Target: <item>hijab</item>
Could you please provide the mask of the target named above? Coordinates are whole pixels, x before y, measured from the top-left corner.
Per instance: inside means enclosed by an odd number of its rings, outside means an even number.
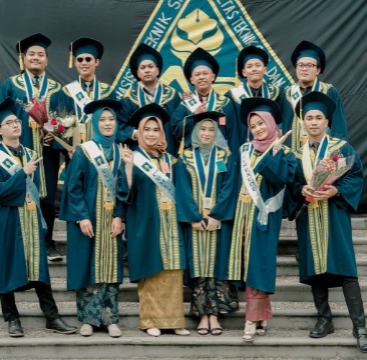
[[[163,127],[162,123],[160,119],[154,116],[149,116],[147,117],[142,119],[139,123],[139,125],[137,131],[137,139],[139,147],[146,151],[151,152],[165,153],[166,151],[167,144]],[[144,140],[143,135],[144,128],[146,124],[149,120],[152,120],[157,122],[159,129],[159,140],[158,142],[153,148],[147,145],[146,141]]]
[[[269,133],[267,137],[266,138],[261,140],[255,139],[251,141],[255,149],[261,153],[264,153],[279,135],[279,129],[271,113],[266,111],[254,111],[249,113],[247,121],[249,129],[250,127],[250,120],[253,115],[258,115],[264,121],[267,126]]]

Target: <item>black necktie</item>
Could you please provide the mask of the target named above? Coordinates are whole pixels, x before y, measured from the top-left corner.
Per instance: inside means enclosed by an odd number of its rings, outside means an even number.
[[[40,76],[36,75],[34,77],[34,85],[38,90],[40,86]]]
[[[311,146],[309,146],[312,151],[314,151],[314,153],[316,153],[319,147],[320,143],[318,142],[314,142],[309,145]]]

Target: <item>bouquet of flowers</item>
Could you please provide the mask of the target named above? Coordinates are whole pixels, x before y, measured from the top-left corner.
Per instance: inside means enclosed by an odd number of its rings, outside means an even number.
[[[55,112],[50,112],[49,116],[50,120],[44,124],[44,129],[49,132],[54,136],[54,140],[64,147],[67,151],[73,151],[76,146],[80,144],[80,136],[78,122],[76,116],[71,114],[66,113],[59,115]]]
[[[29,103],[25,103],[21,100],[16,98],[16,102],[21,105],[24,110],[25,111],[29,114],[36,123],[41,127],[48,121],[48,115],[46,107],[45,99],[43,98],[37,99],[39,98],[33,97]]]
[[[340,177],[346,173],[352,166],[355,159],[355,155],[344,157],[337,154],[332,154],[331,158],[327,158],[320,160],[313,172],[310,185],[317,191],[321,191],[325,190],[325,185],[330,185],[336,181]],[[306,197],[306,202],[312,202],[314,198],[310,195]]]

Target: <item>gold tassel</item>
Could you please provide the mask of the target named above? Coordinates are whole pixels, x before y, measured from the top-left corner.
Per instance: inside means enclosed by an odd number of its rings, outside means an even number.
[[[20,41],[18,42],[19,48],[19,62],[20,70],[22,71],[24,70],[24,66],[22,56]]]
[[[73,43],[71,43],[70,47],[69,62],[68,68],[71,69],[73,66],[73,53],[72,49]]]

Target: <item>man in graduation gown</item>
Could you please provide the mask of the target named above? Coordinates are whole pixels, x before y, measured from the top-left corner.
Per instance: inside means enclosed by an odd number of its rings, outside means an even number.
[[[358,279],[356,262],[352,239],[351,218],[350,214],[356,210],[359,202],[363,186],[363,171],[361,161],[353,148],[345,141],[328,135],[326,131],[327,126],[332,126],[331,120],[337,105],[331,98],[321,92],[311,92],[303,97],[296,107],[297,115],[302,109],[304,116],[304,127],[307,132],[309,141],[296,152],[297,162],[297,169],[293,191],[297,201],[305,203],[300,209],[296,222],[298,238],[300,282],[311,286],[314,302],[319,316],[315,327],[310,333],[311,338],[320,338],[334,332],[334,327],[332,323],[332,315],[328,301],[328,288],[342,286],[345,299],[353,325],[353,334],[357,339],[357,344],[360,351],[367,352],[367,337],[365,316]],[[340,166],[351,164],[351,168],[331,185],[325,185],[323,190],[314,189],[311,179],[315,166],[326,159],[332,164]]]
[[[285,95],[281,100],[280,105],[282,109],[283,117],[282,131],[285,133],[289,130],[293,130],[291,136],[287,139],[286,144],[294,151],[301,147],[307,140],[307,135],[306,130],[302,129],[299,116],[302,118],[302,114],[297,115],[294,109],[299,100],[305,95],[312,91],[318,91],[326,94],[334,100],[336,104],[336,109],[330,120],[332,120],[330,127],[331,135],[344,140],[348,140],[346,117],[342,100],[338,91],[332,84],[324,83],[319,80],[318,75],[323,73],[326,65],[326,59],[324,51],[316,45],[305,40],[298,44],[291,56],[291,60],[296,72],[298,83],[288,87],[285,91]]]
[[[283,95],[283,91],[280,87],[266,83],[264,77],[266,74],[269,57],[267,52],[260,48],[255,46],[248,46],[241,50],[237,58],[237,72],[239,77],[243,79],[243,84],[228,91],[225,95],[232,99],[236,105],[239,119],[241,101],[247,98],[256,97],[267,98],[276,101]],[[240,133],[240,144],[242,144],[246,141],[249,141],[250,135],[247,128],[246,122],[239,121],[238,125]]]
[[[22,146],[19,141],[22,131],[22,122],[17,116],[13,100],[7,97],[0,105],[0,217],[6,225],[0,228],[0,283],[1,305],[4,319],[8,324],[8,332],[10,337],[20,337],[24,335],[15,301],[14,291],[22,291],[31,288],[35,288],[41,308],[47,319],[46,328],[59,333],[69,334],[75,332],[76,328],[68,325],[59,317],[58,310],[52,294],[49,275],[44,237],[45,225],[40,209],[38,190],[39,179],[41,170],[38,165],[41,158],[37,160],[38,154],[29,148]]]
[[[123,104],[123,108],[121,112],[120,141],[135,140],[136,129],[127,124],[133,113],[139,108],[151,103],[156,103],[162,107],[171,115],[179,104],[181,99],[177,91],[173,88],[160,82],[159,77],[162,71],[163,65],[163,59],[159,52],[153,48],[141,42],[131,57],[129,63],[130,69],[136,80],[127,92],[122,100]],[[174,156],[177,154],[177,142],[172,134],[171,130],[170,121],[164,125],[165,134],[167,143],[167,151]]]
[[[58,106],[58,99],[61,89],[61,85],[57,82],[49,78],[45,71],[48,64],[48,57],[47,50],[52,41],[42,34],[38,33],[19,41],[16,47],[19,57],[20,67],[23,71],[23,63],[25,69],[22,73],[11,77],[5,80],[1,86],[0,101],[9,95],[16,103],[16,116],[22,120],[22,133],[20,141],[23,145],[32,149],[40,156],[43,155],[44,161],[38,165],[41,169],[40,190],[42,212],[47,224],[48,231],[46,237],[47,248],[49,260],[63,260],[56,248],[55,243],[52,239],[55,212],[54,208],[55,196],[57,188],[57,172],[59,167],[60,155],[60,151],[55,149],[52,145],[52,135],[48,134],[43,139],[43,134],[41,126],[33,119],[28,114],[23,108],[24,105],[30,102],[32,98],[45,98],[47,111],[59,111]]]
[[[69,67],[72,68],[72,58],[75,58],[74,64],[78,74],[78,79],[66,85],[62,88],[63,92],[59,100],[61,105],[64,105],[65,111],[76,115],[81,129],[81,139],[84,141],[90,141],[92,133],[92,127],[90,117],[85,114],[83,110],[85,105],[90,102],[108,97],[114,99],[115,95],[111,86],[98,80],[96,76],[96,71],[101,61],[104,50],[103,44],[93,38],[81,37],[70,44],[69,47],[70,52]]]
[[[219,111],[226,115],[219,120],[219,128],[227,141],[230,149],[232,153],[237,153],[239,145],[239,141],[237,112],[233,100],[219,94],[213,89],[213,84],[219,72],[219,64],[211,54],[201,48],[197,48],[187,59],[184,65],[184,73],[188,82],[195,87],[194,93],[187,94],[173,114],[171,120],[173,134],[180,143],[180,154],[185,146],[185,148],[190,146],[190,135],[194,126],[194,122],[184,118],[192,114],[196,114],[207,111]]]

